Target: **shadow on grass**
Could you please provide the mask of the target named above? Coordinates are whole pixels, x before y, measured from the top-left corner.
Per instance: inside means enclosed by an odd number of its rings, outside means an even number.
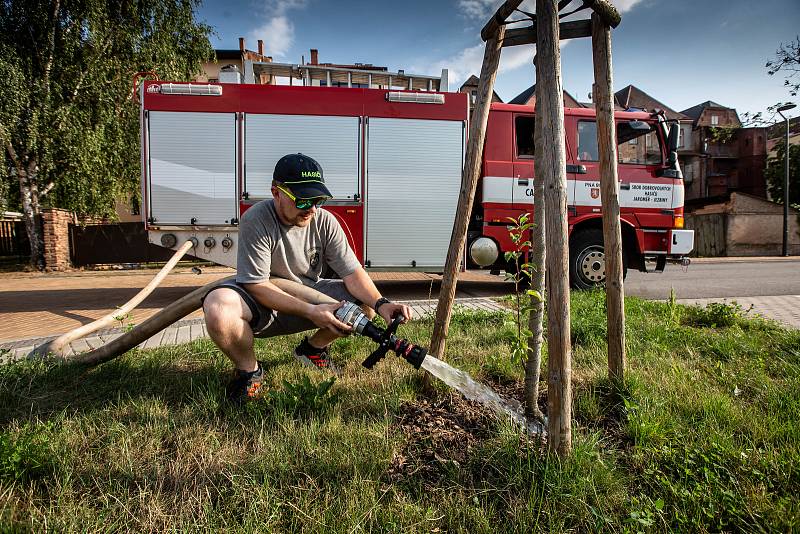
[[[91,367],[73,364],[42,361],[24,361],[0,367],[0,424],[7,424],[12,421],[38,418],[47,419],[50,415],[62,412],[93,412],[117,404],[122,400],[157,397],[168,406],[175,407],[198,403],[198,396],[224,396],[224,382],[228,377],[210,358],[205,361],[197,358],[193,360],[167,361],[162,357],[136,351],[100,366]]]
[[[625,430],[629,415],[636,405],[636,397],[639,386],[638,382],[629,375],[622,381],[601,377],[590,383],[577,386],[575,393],[575,417],[577,422],[595,431],[601,431],[608,437],[613,438],[617,445],[624,448],[631,444],[630,438]]]

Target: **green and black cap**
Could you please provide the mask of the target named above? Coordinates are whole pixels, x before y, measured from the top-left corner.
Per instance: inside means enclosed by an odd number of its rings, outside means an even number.
[[[274,170],[273,179],[285,185],[296,197],[305,199],[325,197],[332,199],[333,195],[325,185],[321,165],[314,159],[301,153],[284,155],[277,163]]]

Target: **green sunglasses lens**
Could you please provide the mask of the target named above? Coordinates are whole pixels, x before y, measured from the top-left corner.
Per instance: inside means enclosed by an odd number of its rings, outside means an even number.
[[[295,200],[296,209],[305,210],[309,209],[314,206],[320,207],[324,204],[326,199],[322,198],[308,199],[299,199],[299,198]]]

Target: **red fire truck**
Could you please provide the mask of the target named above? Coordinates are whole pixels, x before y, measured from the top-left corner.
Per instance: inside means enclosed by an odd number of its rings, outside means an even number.
[[[327,185],[335,197],[324,206],[339,220],[356,255],[368,269],[443,271],[460,189],[469,111],[466,94],[355,88],[146,81],[140,85],[143,214],[151,242],[171,249],[192,238],[197,242],[192,255],[235,268],[238,220],[243,212],[260,199],[269,198],[273,166],[284,153],[308,153],[321,163]],[[692,232],[683,230],[683,188],[680,173],[667,151],[667,127],[662,117],[642,112],[617,113],[620,142],[620,178],[624,241],[627,266],[644,270],[648,259],[657,259],[661,269],[668,258],[679,259],[692,249]],[[507,269],[502,253],[511,248],[506,219],[532,209],[533,147],[533,108],[495,103],[490,114],[481,182],[470,225],[467,263],[487,269]],[[571,260],[575,287],[587,287],[604,281],[597,153],[592,109],[568,109],[566,116]]]

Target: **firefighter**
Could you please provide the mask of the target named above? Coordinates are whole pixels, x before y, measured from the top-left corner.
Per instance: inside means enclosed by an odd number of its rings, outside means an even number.
[[[348,334],[350,328],[333,315],[340,304],[309,304],[282,291],[269,281],[270,277],[284,278],[309,286],[339,301],[366,303],[388,322],[398,314],[411,319],[412,313],[408,306],[391,302],[382,296],[349,246],[341,226],[332,214],[318,208],[332,196],[324,182],[323,169],[316,160],[306,155],[298,153],[284,156],[276,164],[271,188],[272,198],[259,202],[246,211],[240,221],[236,280],[213,288],[204,299],[203,308],[209,336],[235,365],[234,375],[227,388],[228,398],[237,403],[258,396],[265,374],[264,363],[256,360],[253,343],[255,337],[270,337],[290,334],[318,328],[312,335],[304,338],[292,353],[301,363],[320,370],[338,373],[338,369],[330,357],[329,348],[333,341]],[[322,277],[327,265],[341,279],[326,279]]]

